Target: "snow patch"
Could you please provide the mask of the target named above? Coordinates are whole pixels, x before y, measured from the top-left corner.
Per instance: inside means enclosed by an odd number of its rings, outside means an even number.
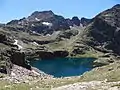
[[[69,26],[69,28],[72,28],[72,26]]]
[[[33,44],[38,46],[39,44],[35,42],[33,42]]]
[[[16,76],[16,74],[12,72],[11,71],[11,76]]]
[[[36,25],[32,24],[33,27]]]
[[[49,34],[45,35],[48,36],[52,36]]]
[[[23,48],[22,46],[18,44],[18,40],[15,40],[14,45],[17,45],[19,50]]]
[[[41,74],[33,70],[32,71],[33,73],[37,75],[39,75]]]
[[[82,23],[80,23],[80,27],[84,27]]]
[[[40,21],[40,19],[36,18],[35,19],[36,21]]]
[[[36,32],[34,31],[31,32],[34,34],[36,34]]]
[[[48,26],[52,26],[52,23],[46,22],[42,22],[42,24]]]

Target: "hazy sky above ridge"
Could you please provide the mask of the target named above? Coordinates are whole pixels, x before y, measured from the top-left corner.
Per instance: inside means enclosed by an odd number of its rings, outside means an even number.
[[[84,17],[91,18],[98,14],[99,13],[109,8],[110,8],[116,4],[119,4],[120,2],[120,0],[0,0],[0,22],[5,23],[11,20],[16,19],[20,19],[20,18],[29,16],[32,12],[37,11],[51,10],[56,14],[62,15],[63,16],[67,18],[71,18],[73,16],[78,16],[79,18]]]

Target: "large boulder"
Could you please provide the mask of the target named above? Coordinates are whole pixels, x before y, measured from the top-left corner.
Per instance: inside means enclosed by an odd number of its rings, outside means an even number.
[[[9,52],[10,54],[10,59],[12,63],[26,68],[29,69],[31,69],[31,65],[30,67],[27,62],[25,57],[26,57],[24,52],[21,52],[17,50],[13,50]]]

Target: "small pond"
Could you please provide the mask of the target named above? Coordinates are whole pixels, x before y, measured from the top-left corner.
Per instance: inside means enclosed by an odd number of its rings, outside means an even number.
[[[93,58],[58,58],[54,59],[48,59],[36,60],[32,60],[30,63],[31,65],[46,73],[54,76],[55,77],[63,77],[76,76],[81,75],[85,72],[91,70],[93,68],[92,64],[95,59]]]

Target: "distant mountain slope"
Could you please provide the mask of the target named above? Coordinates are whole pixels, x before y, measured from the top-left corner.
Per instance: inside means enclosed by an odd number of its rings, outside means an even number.
[[[23,31],[33,31],[39,33],[47,34],[51,34],[54,32],[52,31],[65,30],[70,29],[70,27],[76,25],[76,26],[80,26],[82,24],[83,21],[84,25],[83,26],[87,25],[88,24],[90,20],[86,19],[82,19],[82,23],[81,21],[78,17],[75,16],[71,19],[67,18],[69,19],[66,19],[62,16],[54,14],[51,10],[49,11],[44,11],[40,12],[36,11],[34,12],[29,16],[27,18],[23,18],[19,20],[13,20],[7,23],[7,25],[14,26],[21,26],[23,27]]]

